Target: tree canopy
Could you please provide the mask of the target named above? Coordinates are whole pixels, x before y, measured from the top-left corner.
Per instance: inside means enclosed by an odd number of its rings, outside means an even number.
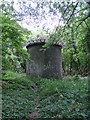
[[[17,22],[17,20],[14,20],[13,15],[8,12],[4,10],[2,10],[0,17],[2,21],[1,25],[2,29],[2,35],[1,33],[2,41],[2,56],[3,54],[2,61],[2,68],[3,70],[10,69],[17,71],[19,68],[24,67],[24,70],[25,68],[24,66],[25,64],[26,57],[27,59],[29,58],[29,54],[26,51],[24,47],[24,43],[28,42],[27,41],[27,39],[31,32],[26,29],[22,28]]]
[[[2,2],[2,36],[3,48],[4,62],[9,60],[12,61],[12,58],[11,53],[13,56],[13,61],[17,62],[16,58],[20,62],[26,56],[28,56],[24,54],[27,54],[23,47],[22,42],[23,44],[27,40],[26,36],[29,36],[28,31],[20,26],[17,22],[19,20],[24,20],[24,18],[28,18],[27,19],[26,23],[30,26],[31,25],[30,20],[33,19],[33,22],[37,23],[37,28],[41,22],[46,19],[50,16],[52,16],[52,20],[57,20],[53,18],[57,16],[58,22],[58,24],[54,29],[52,33],[51,32],[47,33],[52,36],[51,40],[53,40],[54,39],[54,44],[59,39],[67,44],[66,45],[62,50],[63,62],[63,71],[65,75],[70,74],[75,74],[88,75],[89,65],[89,58],[90,46],[89,37],[90,25],[89,20],[90,14],[89,10],[90,6],[89,7],[89,2],[85,2],[71,1],[61,1],[61,2],[49,0],[50,1],[40,1],[42,0],[36,1],[18,1],[17,6],[18,10],[16,10],[15,6],[14,1],[8,2],[6,0]],[[42,28],[48,32],[46,28],[46,24],[43,24]],[[53,25],[54,23],[55,22],[50,23]],[[53,44],[53,42],[49,43],[49,44]],[[8,62],[12,64],[14,63],[12,62]],[[45,47],[48,46],[48,44],[47,44]],[[20,56],[25,56],[23,57]]]

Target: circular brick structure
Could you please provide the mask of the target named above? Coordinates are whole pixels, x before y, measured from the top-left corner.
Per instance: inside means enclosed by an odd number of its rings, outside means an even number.
[[[30,41],[30,43],[26,46],[27,50],[27,51],[30,55],[30,57],[31,61],[27,60],[26,65],[26,74],[30,76],[31,77],[37,77],[39,76],[43,78],[58,78],[62,77],[62,65],[61,50],[62,45],[61,43],[57,43],[53,45],[52,45],[45,51],[41,51],[42,47],[45,43],[45,42],[49,40],[45,40],[44,38],[40,39],[39,37],[38,43],[36,40],[36,42],[34,41]]]

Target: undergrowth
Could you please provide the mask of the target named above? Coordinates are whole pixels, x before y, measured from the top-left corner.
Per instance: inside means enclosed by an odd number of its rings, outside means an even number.
[[[74,120],[75,119],[88,120],[88,113],[89,115],[88,106],[88,78],[82,78],[75,76],[67,78],[59,79],[53,79],[35,78],[30,78],[26,77],[26,74],[15,73],[10,71],[6,71],[3,76],[2,82],[3,92],[3,109],[2,113],[3,119],[8,118],[18,118],[22,119],[27,117],[29,113],[33,112],[34,110],[36,99],[37,94],[33,89],[33,83],[37,85],[38,89],[39,97],[40,104],[37,106],[39,111],[39,118],[55,118],[70,119]]]
[[[2,115],[3,119],[8,119],[12,118],[17,119],[21,119],[21,120],[27,117],[25,116],[28,116],[28,114],[34,111],[35,103],[36,94],[34,92],[32,87],[33,85],[32,81],[28,78],[27,79],[26,74],[15,73],[10,71],[6,71],[3,76],[2,81],[2,89],[3,87],[2,96],[3,101],[2,110]]]
[[[83,78],[83,79],[78,77],[78,79],[74,79],[77,77],[73,77],[69,78],[65,78],[56,80],[57,79],[39,79],[41,78],[35,79],[35,81],[39,89],[40,101],[40,105],[38,106],[40,111],[40,117],[43,118],[58,118],[67,119],[65,118],[72,119],[78,119],[87,120],[88,118],[88,86],[88,80],[87,78]]]

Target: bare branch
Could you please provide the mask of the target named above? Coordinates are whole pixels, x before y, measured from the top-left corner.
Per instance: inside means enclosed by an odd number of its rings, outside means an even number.
[[[67,7],[64,11],[63,15],[64,15],[68,8],[72,5],[73,5],[73,2],[68,6]]]
[[[82,20],[79,24],[76,29],[77,31],[77,29],[83,22],[84,21],[90,17],[90,13],[88,16],[83,19]]]
[[[67,25],[71,18],[74,14],[74,12],[79,2],[77,2],[77,3],[73,9],[72,13],[66,23],[64,27],[65,30],[66,25]]]
[[[90,8],[90,6],[88,7],[86,7],[80,10],[73,14],[76,14],[83,10],[88,10],[86,9]]]
[[[89,4],[87,5],[90,5],[90,1],[85,3]]]

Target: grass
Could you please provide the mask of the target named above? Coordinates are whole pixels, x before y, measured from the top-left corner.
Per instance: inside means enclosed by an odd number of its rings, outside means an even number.
[[[88,120],[88,113],[89,115],[88,106],[88,78],[81,78],[77,76],[69,77],[70,78],[56,79],[50,79],[36,78],[30,79],[32,78],[27,78],[25,74],[16,73],[9,71],[7,71],[3,77],[3,107],[3,111],[2,113],[3,119],[8,118],[18,118],[22,119],[27,117],[29,113],[33,112],[36,102],[37,91],[36,93],[33,89],[33,84],[36,84],[38,89],[39,97],[39,101],[40,101],[37,107],[38,107],[39,113],[39,118],[58,118],[67,119],[65,118],[72,119],[77,119]]]

